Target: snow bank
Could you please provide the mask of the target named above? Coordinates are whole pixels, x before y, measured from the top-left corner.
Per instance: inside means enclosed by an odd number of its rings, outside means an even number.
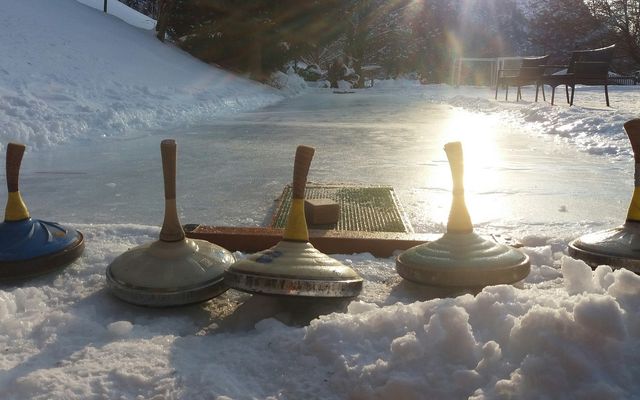
[[[106,0],[107,6],[107,13],[120,19],[135,27],[148,30],[154,29],[156,25],[156,21],[149,17],[135,10],[130,8],[118,0]],[[104,6],[105,0],[75,0],[81,3],[91,7],[97,10],[104,11]]]
[[[516,129],[532,134],[545,135],[552,135],[575,146],[576,148],[591,154],[619,158],[627,158],[632,154],[627,137],[623,129],[623,124],[627,121],[639,117],[635,106],[640,100],[640,90],[638,86],[609,86],[609,92],[611,107],[606,108],[603,87],[577,87],[573,105],[571,107],[565,102],[563,89],[556,92],[555,106],[551,106],[549,89],[547,86],[547,102],[543,101],[541,93],[539,102],[533,102],[535,89],[530,87],[523,88],[523,100],[514,102],[515,92],[511,93],[509,101],[504,101],[504,90],[499,90],[498,101],[494,100],[494,89],[474,87],[454,88],[444,85],[430,85],[424,88],[424,99],[433,102],[439,102],[483,114],[497,114]]]
[[[564,285],[549,281],[520,290],[510,286],[488,287],[476,296],[466,295],[447,300],[437,300],[377,308],[351,307],[349,314],[340,317],[330,316],[312,322],[306,333],[304,346],[317,350],[323,361],[332,363],[328,369],[335,371],[330,380],[331,384],[353,398],[486,398],[553,398],[561,393],[564,398],[626,398],[637,390],[632,371],[622,372],[618,366],[637,365],[639,358],[633,351],[638,335],[637,296],[640,292],[640,277],[625,270],[613,272],[607,267],[601,267],[593,273],[584,263],[564,257],[562,261],[562,272],[571,271],[571,276],[565,279]]]
[[[55,1],[31,0],[20,1],[0,0],[3,39],[0,43],[0,53],[4,55],[0,68],[0,143],[16,140],[41,148],[71,140],[98,140],[104,137],[121,137],[159,128],[174,128],[209,120],[222,113],[258,108],[281,100],[283,96],[275,90],[249,81],[200,62],[172,46],[159,42],[151,31],[141,30],[124,22],[118,18],[72,0]],[[110,2],[113,11],[129,10],[115,0]],[[120,12],[120,17],[135,14]]]
[[[270,78],[269,85],[280,90],[290,96],[301,94],[309,87],[302,77],[299,76],[291,66],[286,73],[279,71],[274,72]]]
[[[632,398],[640,389],[640,384],[635,378],[640,371],[640,355],[636,349],[640,334],[640,277],[628,271],[602,266],[593,271],[582,262],[553,255],[550,246],[525,249],[537,262],[521,288],[505,285],[489,287],[476,295],[464,294],[454,298],[429,300],[429,290],[404,282],[395,274],[393,259],[376,259],[368,255],[338,256],[366,277],[363,294],[339,313],[344,305],[328,305],[324,310],[303,302],[297,306],[269,297],[249,296],[232,291],[206,304],[178,309],[156,310],[127,305],[112,297],[105,288],[104,267],[123,250],[156,237],[158,228],[135,225],[80,225],[90,244],[81,260],[57,274],[39,278],[25,288],[6,286],[0,292],[0,340],[4,354],[0,361],[0,385],[5,399],[134,398],[182,398],[189,399],[232,398],[414,399],[435,398],[556,398]]]

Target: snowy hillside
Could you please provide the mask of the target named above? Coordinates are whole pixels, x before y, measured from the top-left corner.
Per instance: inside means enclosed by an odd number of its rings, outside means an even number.
[[[178,127],[185,121],[207,120],[217,113],[257,108],[279,100],[282,96],[272,90],[200,62],[172,46],[159,42],[150,31],[131,26],[118,17],[101,13],[101,0],[85,3],[100,3],[100,11],[72,0],[47,1],[29,0],[0,0],[0,24],[2,31],[0,46],[0,141],[17,140],[39,147],[67,141],[72,138],[93,140],[100,137],[125,137],[135,131],[165,127]],[[141,25],[141,15],[112,0],[111,9],[125,19]]]

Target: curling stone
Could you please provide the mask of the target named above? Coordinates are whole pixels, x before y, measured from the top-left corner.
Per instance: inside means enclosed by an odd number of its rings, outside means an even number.
[[[568,250],[570,256],[583,260],[593,267],[600,265],[609,265],[613,267],[623,267],[640,274],[640,118],[625,122],[624,127],[632,146],[635,162],[635,172],[634,176],[635,186],[625,223],[621,226],[614,228],[585,235],[570,242]]]
[[[115,295],[125,301],[138,305],[158,307],[177,306],[205,301],[219,295],[228,289],[224,282],[224,270],[235,261],[234,256],[224,248],[203,240],[187,239],[178,218],[176,202],[176,143],[172,140],[164,140],[161,144],[161,150],[164,180],[165,202],[164,222],[158,240],[131,249],[117,257],[108,267],[106,271],[107,284]]]
[[[300,146],[296,150],[292,189],[292,201],[283,238],[279,243],[269,249],[254,254],[232,265],[226,273],[225,278],[228,285],[232,288],[251,293],[271,295],[298,296],[309,298],[346,298],[358,296],[362,288],[363,280],[353,269],[320,252],[310,244],[304,209],[304,197],[307,175],[314,152],[312,147]]]
[[[6,160],[6,169],[8,196],[4,222],[0,224],[0,281],[19,279],[43,274],[69,264],[82,254],[84,247],[83,235],[78,231],[63,226],[53,222],[44,221],[31,218],[28,210],[22,199],[18,186],[20,166],[25,149],[25,145],[12,143],[7,145]]]
[[[473,232],[473,226],[465,203],[463,181],[463,156],[461,142],[446,143],[444,148],[450,165],[453,182],[453,198],[446,233],[437,240],[419,245],[407,250],[396,258],[396,271],[405,279],[426,285],[442,287],[477,288],[490,285],[516,283],[526,277],[530,270],[529,257],[521,252],[507,246],[482,237]]]

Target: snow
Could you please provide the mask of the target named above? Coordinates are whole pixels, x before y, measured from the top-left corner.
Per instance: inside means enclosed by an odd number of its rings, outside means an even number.
[[[207,120],[219,113],[257,108],[280,100],[283,96],[273,90],[198,62],[179,50],[163,44],[156,39],[153,32],[134,27],[113,16],[70,0],[51,2],[29,0],[17,2],[2,0],[3,8],[8,10],[0,15],[4,38],[0,44],[0,53],[6,55],[0,65],[0,117],[4,123],[0,127],[0,138],[3,142],[18,140],[40,148],[86,138],[127,137],[134,133],[150,129],[179,127],[186,121]],[[116,0],[108,2],[113,12],[120,11],[119,15],[139,15]],[[123,13],[123,7],[132,13]]]
[[[507,110],[503,110],[507,118],[512,118],[527,127],[541,134],[555,135],[582,150],[592,154],[628,157],[632,153],[625,134],[619,128],[624,122],[637,117],[636,108],[639,92],[636,86],[618,86],[612,88],[610,94],[611,106],[616,112],[606,108],[604,96],[604,92],[601,87],[593,88],[585,87],[577,89],[574,102],[578,107],[550,107],[545,103],[528,103],[512,106]],[[450,103],[480,112],[495,110],[495,105],[488,101],[473,101],[466,97],[462,96],[453,99]],[[562,103],[564,94],[562,90],[558,90],[556,94],[556,104]],[[588,107],[579,106],[586,102]],[[531,92],[529,99],[534,96]]]
[[[139,12],[128,7],[124,4],[116,0],[106,0],[107,6],[107,14],[112,15],[124,21],[128,24],[143,29],[150,30],[155,29],[156,21],[149,17]],[[105,0],[75,0],[81,3],[98,10],[104,11]]]
[[[611,108],[605,108],[602,88],[579,88],[573,108],[563,104],[561,91],[554,107],[544,102],[532,103],[532,90],[525,90],[523,102],[496,100],[487,88],[422,85],[410,80],[376,81],[374,88],[336,96],[328,89],[308,88],[291,72],[276,75],[282,91],[262,86],[196,61],[170,45],[158,43],[152,31],[127,25],[137,16],[110,0],[113,16],[73,1],[2,0],[0,53],[7,55],[0,62],[0,143],[17,140],[28,144],[21,174],[22,193],[34,217],[55,218],[84,232],[87,245],[83,257],[63,270],[22,283],[0,285],[0,387],[3,399],[272,399],[577,398],[630,399],[639,393],[640,277],[630,271],[601,266],[594,270],[566,255],[567,241],[579,234],[623,222],[633,179],[633,159],[621,124],[634,117],[640,96],[637,87],[610,87]],[[130,248],[157,238],[163,209],[158,144],[165,136],[177,137],[180,216],[184,222],[236,225],[262,225],[274,198],[290,178],[293,150],[299,142],[317,146],[310,180],[393,184],[416,231],[441,232],[448,213],[450,176],[441,144],[461,137],[465,151],[467,201],[478,231],[519,238],[532,262],[531,274],[521,284],[490,286],[477,293],[440,293],[403,281],[395,272],[393,258],[383,259],[366,254],[333,255],[365,277],[364,292],[352,302],[287,301],[229,291],[208,303],[173,309],[150,309],[128,305],[114,298],[105,287],[104,269],[115,257]]]

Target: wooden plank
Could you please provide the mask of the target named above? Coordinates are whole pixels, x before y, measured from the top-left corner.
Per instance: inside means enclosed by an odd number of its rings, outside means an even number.
[[[440,238],[441,234],[386,232],[341,231],[331,230],[309,230],[310,242],[321,252],[329,254],[337,254],[370,253],[377,257],[390,257],[398,250],[405,250],[417,245]],[[219,227],[200,225],[184,225],[187,238],[200,239],[215,243],[231,251],[239,251],[249,253],[257,252],[273,246],[282,240],[284,229],[261,227]]]

